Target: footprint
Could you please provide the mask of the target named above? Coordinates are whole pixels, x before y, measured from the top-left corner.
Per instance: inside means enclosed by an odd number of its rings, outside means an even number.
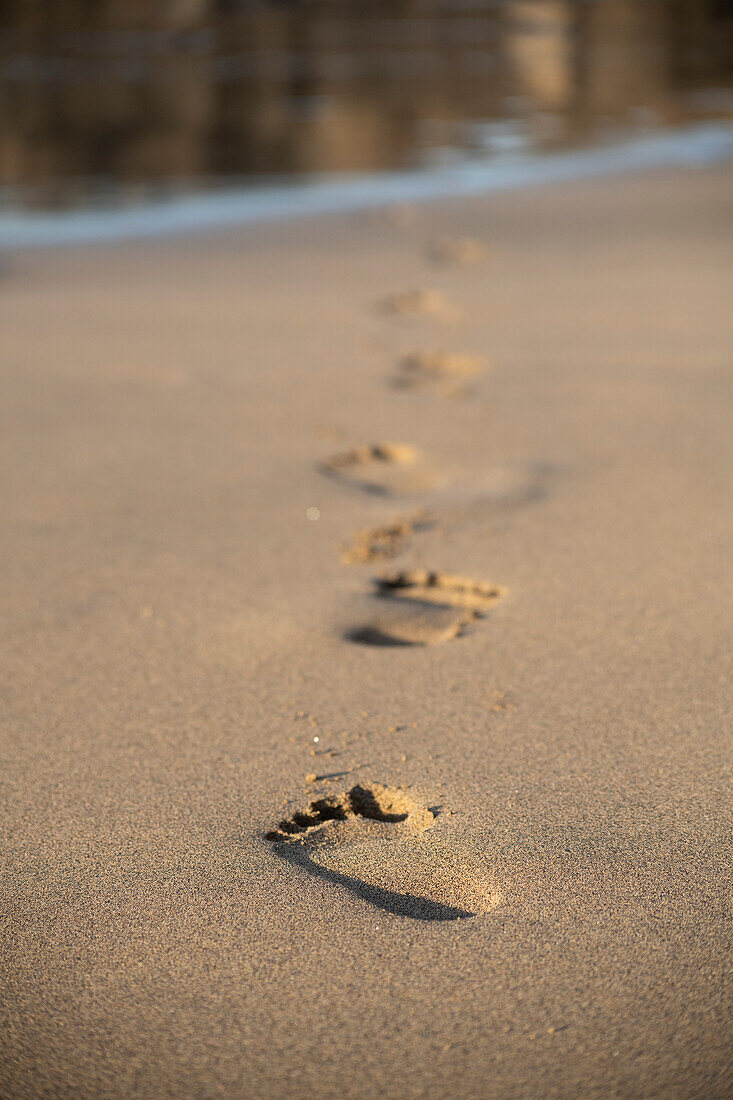
[[[474,239],[468,238],[460,238],[456,239],[439,239],[431,241],[426,250],[427,257],[436,264],[445,265],[472,266],[477,264],[485,258],[486,250],[482,244]]]
[[[382,526],[365,529],[356,533],[348,544],[342,546],[342,559],[345,564],[366,564],[395,557],[404,550],[407,543],[414,533],[431,527],[434,523],[421,513],[415,516],[403,519],[398,519]]]
[[[419,460],[419,454],[415,447],[405,444],[386,442],[359,446],[332,456],[321,465],[321,472],[371,493],[385,496],[414,495],[438,487],[441,480],[423,467]]]
[[[454,857],[431,832],[437,814],[401,789],[374,784],[355,786],[339,797],[329,796],[315,800],[265,834],[277,856],[313,876],[361,898],[389,914],[421,920],[448,921],[470,917],[495,907],[499,899],[480,874],[464,873]]]
[[[372,620],[349,630],[346,635],[348,639],[357,643],[381,646],[436,645],[459,636],[471,622],[484,617],[493,605],[505,594],[505,590],[494,585],[448,574],[417,570],[397,573],[380,578],[375,581],[377,597],[389,600],[392,606]]]
[[[439,351],[423,351],[410,353],[401,359],[398,366],[399,374],[392,380],[396,388],[411,390],[427,386],[434,388],[442,395],[448,397],[464,397],[471,391],[468,382],[483,373],[486,367],[485,361],[481,356]]]
[[[390,295],[383,299],[381,303],[382,309],[389,313],[406,317],[430,317],[445,323],[456,323],[461,317],[460,309],[448,301],[444,295],[439,291],[427,289],[416,289]]]

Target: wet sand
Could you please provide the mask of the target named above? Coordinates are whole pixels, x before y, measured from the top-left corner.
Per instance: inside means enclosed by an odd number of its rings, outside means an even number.
[[[731,267],[730,168],[666,171],[424,206],[412,218],[353,213],[175,241],[10,255],[1,280],[3,506],[3,961],[1,1093],[15,1097],[462,1097],[721,1097],[730,1095],[730,805]],[[459,387],[394,385],[402,362],[446,363],[446,356],[474,356],[487,367]],[[470,239],[485,249],[476,263],[435,263],[433,242]],[[445,308],[384,310],[404,298]]]

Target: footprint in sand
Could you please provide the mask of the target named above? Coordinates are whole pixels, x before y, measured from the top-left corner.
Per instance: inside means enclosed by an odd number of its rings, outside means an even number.
[[[392,574],[375,580],[375,597],[389,602],[389,606],[370,621],[347,631],[346,638],[357,643],[379,646],[435,645],[450,640],[461,634],[470,623],[485,616],[493,605],[505,594],[505,590],[494,585],[448,574],[416,570]]]
[[[372,784],[355,786],[339,797],[330,795],[310,802],[306,808],[280,821],[276,828],[265,834],[277,856],[313,876],[361,898],[380,909],[394,915],[432,921],[452,921],[494,909],[500,900],[488,881],[482,876],[480,867],[467,866],[456,859],[441,838],[430,833],[438,814],[401,789]]]
[[[426,251],[427,258],[437,264],[444,266],[454,265],[461,266],[472,266],[481,262],[485,258],[486,248],[479,242],[470,238],[460,238],[456,239],[439,239],[431,241],[428,245]]]
[[[434,526],[434,522],[423,513],[413,516],[395,520],[380,526],[364,529],[356,533],[347,544],[342,546],[342,561],[346,564],[368,564],[378,561],[391,559],[403,551],[414,534]]]
[[[384,442],[359,446],[332,456],[321,465],[321,472],[370,493],[386,496],[406,496],[415,495],[438,487],[442,480],[425,468],[420,459],[417,449],[407,444]]]
[[[415,318],[426,317],[450,324],[456,323],[461,317],[461,310],[451,303],[440,291],[428,289],[416,289],[397,293],[388,296],[380,302],[382,310],[393,315],[409,318]]]
[[[395,389],[412,390],[428,387],[432,388],[443,396],[452,398],[468,396],[471,389],[470,383],[483,373],[487,366],[482,356],[440,351],[422,351],[406,354],[399,362],[397,375],[392,379]]]

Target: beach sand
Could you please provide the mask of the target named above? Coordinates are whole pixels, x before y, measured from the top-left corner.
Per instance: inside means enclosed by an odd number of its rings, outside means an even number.
[[[404,226],[385,215],[354,213],[178,240],[12,254],[0,280],[3,355],[2,460],[3,929],[0,1090],[5,1097],[131,1098],[721,1097],[730,1095],[730,631],[732,250],[729,168],[656,172],[422,206]],[[395,387],[400,362],[414,356],[477,356],[488,365],[455,400],[437,386]],[[436,265],[426,253],[432,240],[477,240],[477,263]],[[383,309],[395,301],[441,303],[441,309]]]

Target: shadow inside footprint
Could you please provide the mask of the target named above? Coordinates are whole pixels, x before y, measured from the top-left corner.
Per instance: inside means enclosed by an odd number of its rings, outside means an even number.
[[[357,878],[324,867],[313,860],[302,845],[276,845],[273,850],[279,858],[330,884],[338,885],[385,912],[414,919],[429,921],[449,921],[468,918],[474,916],[472,912],[440,903],[409,893],[400,893],[367,883]]]
[[[346,640],[360,644],[385,647],[394,646],[412,646],[416,644],[413,640],[396,636],[377,624],[367,624],[346,631],[344,635]]]
[[[345,638],[352,642],[365,645],[387,647],[421,646],[438,644],[456,637],[463,632],[468,624],[468,618],[452,609],[415,601],[406,612],[400,608],[395,612],[383,615],[370,622],[351,628],[345,632]]]

